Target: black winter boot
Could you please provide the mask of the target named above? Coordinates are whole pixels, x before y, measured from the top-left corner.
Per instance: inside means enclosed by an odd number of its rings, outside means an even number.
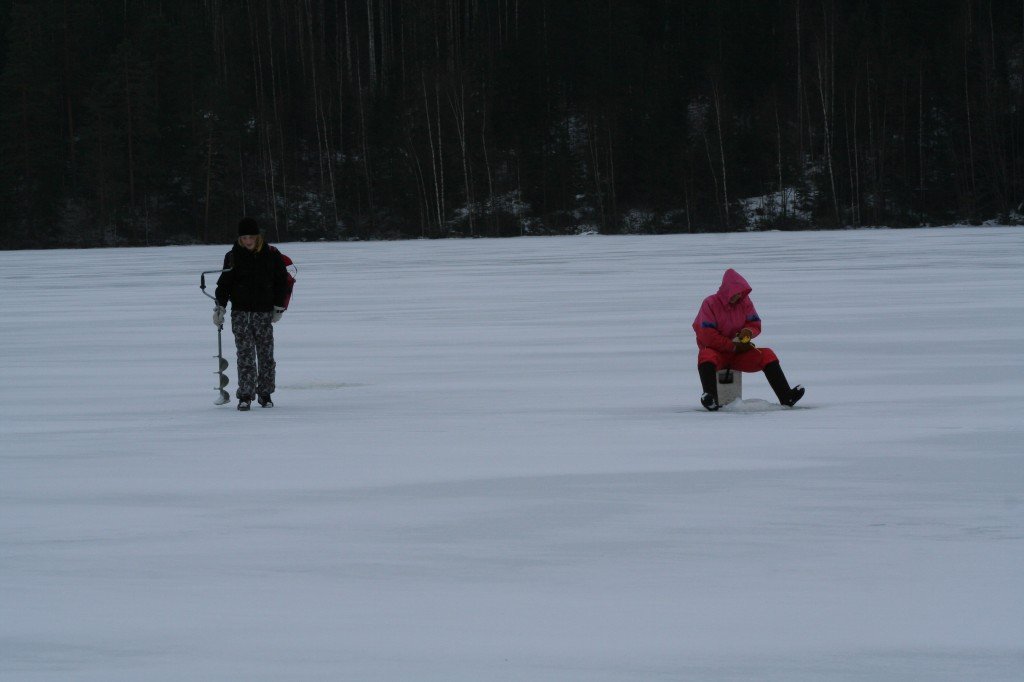
[[[708,411],[716,411],[721,407],[718,401],[717,378],[717,371],[714,363],[708,362],[699,364],[698,369],[703,391],[701,398],[701,403]]]
[[[802,386],[798,385],[795,387],[791,388],[777,360],[765,366],[764,373],[771,387],[778,397],[780,404],[787,406],[793,406],[803,397],[805,390]]]

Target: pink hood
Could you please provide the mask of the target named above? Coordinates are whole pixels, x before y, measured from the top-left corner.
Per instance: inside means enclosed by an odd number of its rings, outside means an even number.
[[[736,304],[738,305],[749,296],[752,289],[745,279],[736,271],[731,268],[725,271],[720,287],[716,295],[718,296],[723,305],[730,305],[730,300],[734,294],[741,294],[740,301]]]

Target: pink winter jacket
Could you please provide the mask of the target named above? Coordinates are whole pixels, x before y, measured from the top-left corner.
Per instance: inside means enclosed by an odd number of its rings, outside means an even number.
[[[701,349],[708,348],[725,353],[732,353],[734,349],[732,340],[743,327],[750,329],[754,338],[761,333],[761,321],[749,297],[752,289],[744,278],[733,269],[729,269],[724,273],[722,283],[717,293],[707,297],[703,302],[697,316],[692,325],[696,335],[697,346]],[[740,300],[734,305],[729,302],[731,297],[738,293],[742,294]]]

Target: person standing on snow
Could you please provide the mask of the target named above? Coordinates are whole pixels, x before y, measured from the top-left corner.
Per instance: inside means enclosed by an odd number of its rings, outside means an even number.
[[[217,282],[213,323],[218,326],[223,326],[227,303],[231,301],[231,324],[237,351],[238,388],[236,392],[239,410],[249,410],[253,398],[257,396],[260,407],[273,407],[271,396],[275,389],[276,363],[274,359],[273,324],[280,320],[284,312],[287,293],[287,269],[279,252],[269,246],[262,237],[256,219],[245,217],[238,223],[238,240],[224,258],[224,269]]]
[[[791,388],[782,370],[777,355],[769,348],[758,348],[750,341],[761,333],[761,321],[749,296],[752,289],[744,278],[732,268],[724,273],[721,285],[717,293],[707,297],[703,302],[693,325],[699,350],[698,359],[698,370],[703,391],[700,402],[709,412],[720,409],[716,379],[718,370],[727,369],[743,372],[763,371],[769,383],[782,405],[792,406],[801,399],[805,391],[801,385]]]

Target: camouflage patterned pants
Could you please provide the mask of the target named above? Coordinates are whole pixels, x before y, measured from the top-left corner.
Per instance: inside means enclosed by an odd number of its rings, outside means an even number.
[[[246,397],[251,399],[257,395],[272,394],[275,389],[276,364],[274,358],[274,344],[272,320],[272,312],[261,312],[231,311],[231,324],[236,346],[237,356],[238,387],[236,391],[236,398]]]

